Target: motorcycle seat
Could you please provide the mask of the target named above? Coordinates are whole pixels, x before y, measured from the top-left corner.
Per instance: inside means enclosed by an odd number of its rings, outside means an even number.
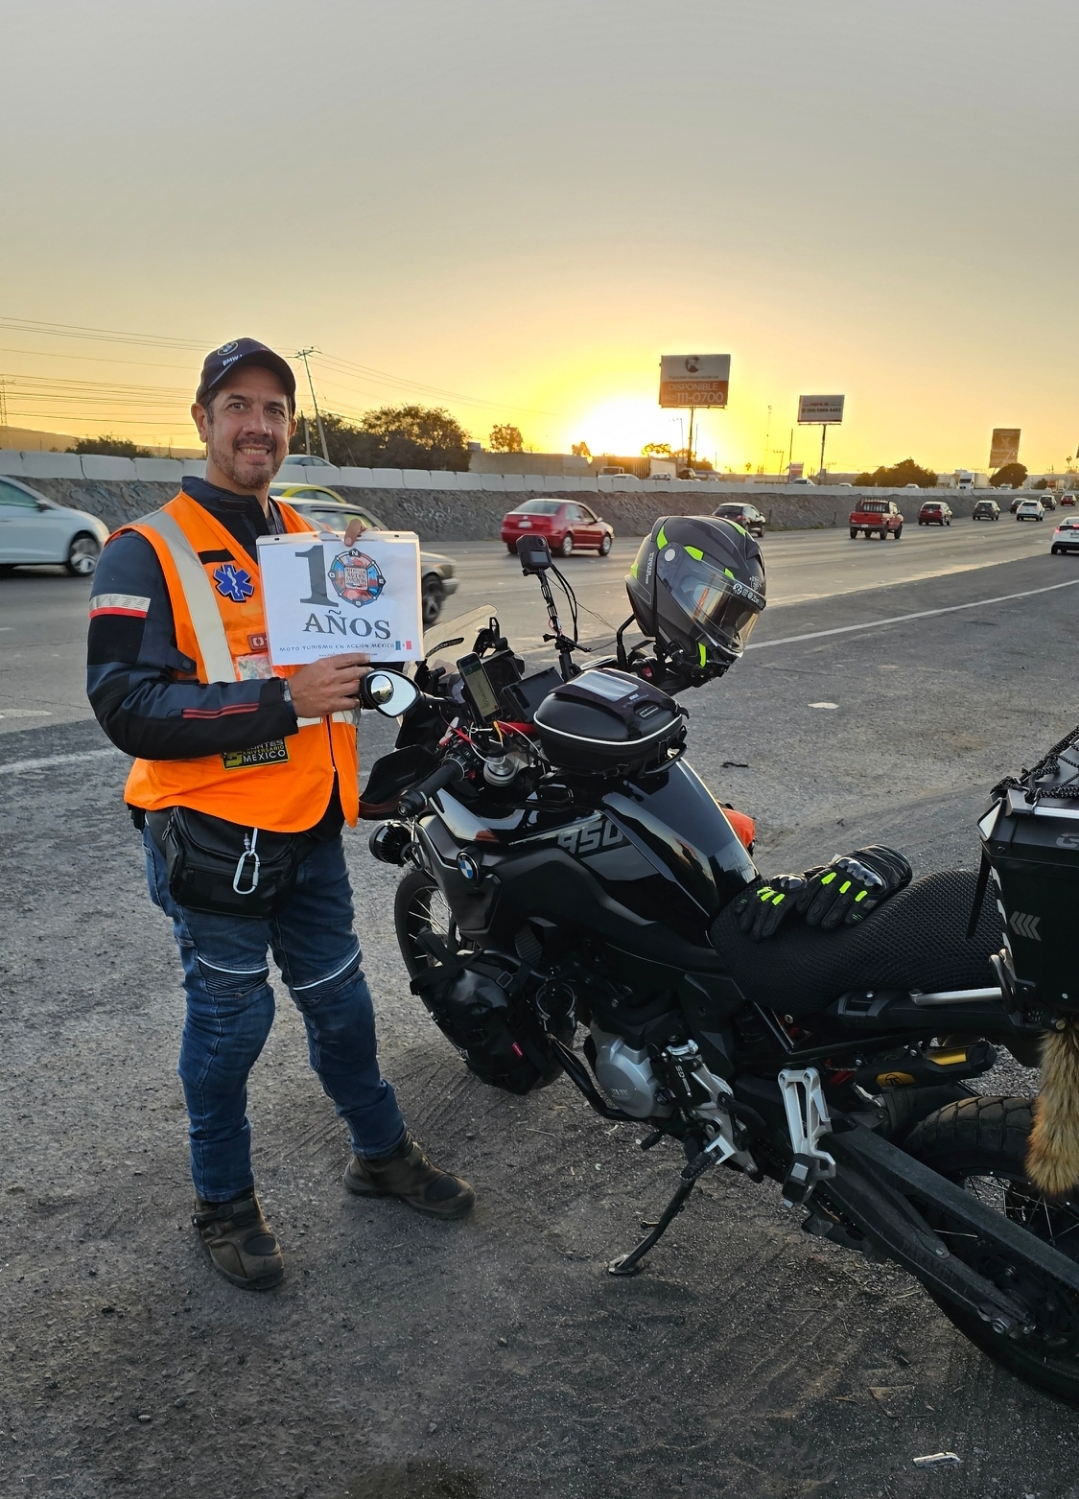
[[[846,992],[871,988],[927,991],[984,988],[994,983],[988,958],[1002,947],[1001,919],[990,887],[983,902],[974,937],[968,941],[965,935],[975,894],[976,874],[965,871],[945,871],[918,878],[855,926],[824,932],[806,927],[799,915],[790,916],[774,937],[757,944],[740,931],[730,905],[712,923],[709,940],[744,996],[780,1013],[797,1016],[824,1009]]]

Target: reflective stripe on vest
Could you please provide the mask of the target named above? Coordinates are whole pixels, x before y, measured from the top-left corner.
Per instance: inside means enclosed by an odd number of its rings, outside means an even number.
[[[197,553],[178,523],[162,509],[143,517],[138,526],[155,530],[165,541],[176,566],[209,683],[236,681],[237,674],[224,625],[212,588]]]
[[[224,682],[237,680],[235,666],[219,609],[202,563],[183,530],[165,510],[159,510],[140,519],[138,526],[155,530],[165,541],[176,566],[190,614],[193,628],[209,682]],[[333,713],[333,721],[341,723],[358,723],[358,710]],[[320,717],[296,718],[300,728],[321,723]]]

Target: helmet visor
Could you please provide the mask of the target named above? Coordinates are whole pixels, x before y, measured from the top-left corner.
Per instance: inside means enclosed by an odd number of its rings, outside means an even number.
[[[695,557],[683,546],[669,546],[661,549],[657,562],[658,580],[692,622],[701,639],[729,655],[740,655],[765,603],[764,593],[702,557]]]

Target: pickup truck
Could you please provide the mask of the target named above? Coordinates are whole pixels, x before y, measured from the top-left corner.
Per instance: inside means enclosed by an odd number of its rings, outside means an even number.
[[[889,534],[898,541],[902,534],[904,518],[894,501],[883,499],[860,499],[849,517],[850,537],[854,540],[862,530],[867,540],[875,531],[883,541]]]

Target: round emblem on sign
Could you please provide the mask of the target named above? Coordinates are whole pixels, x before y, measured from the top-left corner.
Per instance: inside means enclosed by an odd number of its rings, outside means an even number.
[[[385,579],[375,561],[357,548],[352,548],[337,555],[329,569],[329,577],[338,595],[359,607],[375,601],[381,594],[385,586]]]

